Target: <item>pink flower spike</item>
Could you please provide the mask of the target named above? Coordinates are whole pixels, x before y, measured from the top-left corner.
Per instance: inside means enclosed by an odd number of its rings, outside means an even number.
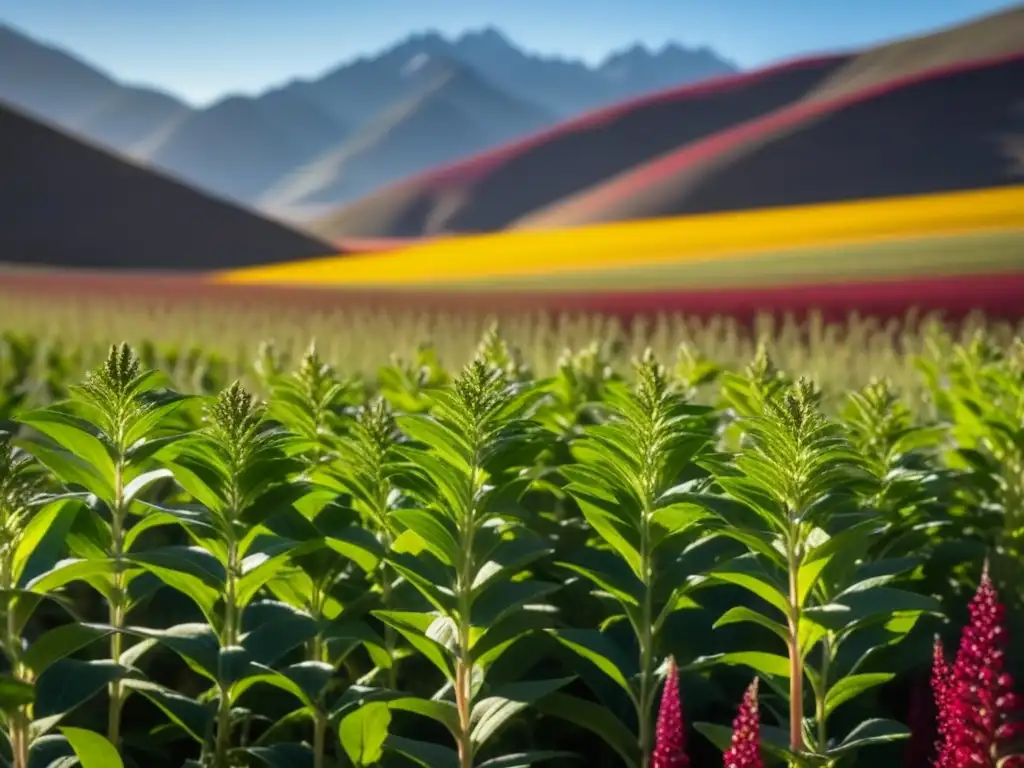
[[[756,677],[746,691],[737,715],[733,722],[733,730],[731,746],[723,755],[724,768],[763,768],[763,762],[760,755],[760,716],[758,702],[758,681]]]
[[[664,687],[657,720],[655,746],[651,759],[650,768],[689,768],[689,760],[685,752],[685,737],[680,698],[678,669],[673,658],[670,656],[667,676]]]
[[[934,764],[934,768],[947,768],[947,764],[944,760],[944,748],[949,732],[950,714],[952,709],[951,694],[953,682],[952,675],[952,670],[946,660],[944,650],[940,639],[937,635],[934,640],[931,685],[935,704],[937,735],[936,752],[938,759]]]
[[[936,660],[936,701],[939,711],[938,723],[941,735],[936,768],[961,768],[965,766],[1014,766],[1020,764],[1020,755],[1010,756],[1024,710],[1024,703],[1013,691],[1013,679],[1004,669],[1008,639],[1004,624],[1005,610],[991,581],[986,562],[980,585],[970,605],[970,622],[963,630],[957,655],[946,686],[941,682],[943,675]]]

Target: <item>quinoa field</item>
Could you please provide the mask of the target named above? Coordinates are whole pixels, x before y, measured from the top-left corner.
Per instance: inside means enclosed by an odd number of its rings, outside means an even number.
[[[978,316],[952,326],[928,315],[895,321],[753,318],[748,322],[665,314],[642,321],[587,314],[478,315],[225,303],[204,293],[72,296],[10,292],[0,305],[0,583],[4,595],[1,759],[12,768],[348,767],[503,768],[532,765],[641,768],[791,766],[1024,767],[1024,645],[1024,343],[1019,325]]]

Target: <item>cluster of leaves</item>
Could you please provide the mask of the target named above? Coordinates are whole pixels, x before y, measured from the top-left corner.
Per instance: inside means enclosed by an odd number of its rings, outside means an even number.
[[[723,371],[686,346],[671,366],[646,353],[631,371],[612,371],[597,346],[565,354],[554,377],[540,380],[494,328],[463,371],[446,372],[430,348],[384,369],[376,381],[345,379],[312,348],[293,365],[266,345],[254,367],[265,399],[235,382],[205,396],[184,395],[148,364],[155,352],[119,346],[80,382],[51,381],[55,404],[30,411],[18,397],[33,384],[9,345],[0,391],[10,404],[0,439],[1,759],[12,768],[166,766],[510,768],[531,765],[656,766],[655,716],[666,671],[681,674],[685,710],[703,737],[688,748],[695,765],[716,765],[739,749],[728,726],[742,697],[757,691],[758,740],[766,766],[906,765],[906,685],[930,667],[933,637],[974,589],[982,558],[1019,590],[1024,486],[1024,354],[995,355],[982,340],[920,364],[933,393],[934,420],[919,424],[884,380],[849,395],[837,416],[827,415],[814,384],[777,372],[764,348],[743,371]],[[697,393],[710,391],[716,405],[697,404]]]

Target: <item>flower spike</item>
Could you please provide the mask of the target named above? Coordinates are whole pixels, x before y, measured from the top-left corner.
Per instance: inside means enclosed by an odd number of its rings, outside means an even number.
[[[731,746],[723,755],[724,768],[764,768],[759,749],[760,737],[760,716],[758,702],[758,681],[756,677],[746,691],[737,715],[733,722],[733,730]]]
[[[685,752],[685,737],[680,698],[678,669],[674,659],[669,657],[668,671],[662,695],[657,722],[655,746],[652,756],[650,768],[689,768],[689,760]]]
[[[941,647],[937,647],[933,683],[935,692],[941,738],[935,768],[961,768],[965,766],[998,766],[1002,768],[1024,766],[1024,755],[1011,752],[1013,742],[1021,737],[1021,717],[1024,713],[1024,701],[1012,692],[1013,680],[1004,668],[1008,639],[1004,624],[1005,608],[999,601],[986,562],[978,589],[970,605],[970,621],[963,631],[955,662],[951,670],[944,672]]]

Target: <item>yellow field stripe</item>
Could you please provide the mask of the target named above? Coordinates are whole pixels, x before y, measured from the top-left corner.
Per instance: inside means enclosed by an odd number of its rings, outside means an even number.
[[[504,232],[486,235],[453,237],[389,252],[330,257],[227,271],[214,275],[215,281],[234,283],[308,283],[328,285],[393,285],[537,274],[557,274],[571,271],[720,258],[807,247],[841,245],[915,237],[955,235],[1024,228],[1024,185],[978,191],[681,217],[549,231]]]

